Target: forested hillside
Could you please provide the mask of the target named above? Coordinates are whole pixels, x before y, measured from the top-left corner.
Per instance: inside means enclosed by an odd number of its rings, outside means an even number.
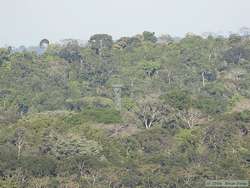
[[[0,48],[0,187],[7,188],[135,188],[204,188],[206,180],[222,179],[227,180],[250,180],[250,37],[233,34],[228,37],[216,36],[203,37],[191,34],[179,39],[166,35],[157,38],[153,33],[145,31],[141,34],[131,37],[123,37],[117,40],[106,34],[97,34],[92,36],[86,45],[81,45],[75,40],[68,39],[59,44],[50,44],[42,55],[29,51],[16,52],[9,48]]]

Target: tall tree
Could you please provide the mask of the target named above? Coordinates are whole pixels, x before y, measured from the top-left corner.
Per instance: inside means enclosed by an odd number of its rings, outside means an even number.
[[[156,37],[154,32],[144,31],[143,34],[143,40],[146,41],[152,42],[155,43],[157,41],[157,37]]]
[[[102,50],[107,49],[111,49],[113,44],[112,36],[111,36],[107,34],[96,34],[92,36],[91,37],[89,40],[89,44],[91,49],[95,50],[96,54],[99,55],[102,53]]]

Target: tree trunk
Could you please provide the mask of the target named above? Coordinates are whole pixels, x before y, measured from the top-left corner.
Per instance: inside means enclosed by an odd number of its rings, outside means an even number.
[[[168,73],[168,84],[171,85],[171,80],[170,73]]]
[[[205,81],[204,72],[202,72],[202,79],[203,87],[205,87]]]
[[[20,159],[22,146],[23,145],[23,141],[21,139],[20,142],[19,140],[17,144],[18,150],[18,154],[17,155],[18,159]]]

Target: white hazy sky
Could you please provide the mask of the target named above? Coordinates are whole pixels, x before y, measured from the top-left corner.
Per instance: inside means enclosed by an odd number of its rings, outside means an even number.
[[[53,41],[58,41],[65,38],[72,38],[86,40],[93,34],[98,33],[107,33],[112,35],[115,39],[122,36],[131,36],[138,33],[142,33],[144,30],[155,31],[157,35],[168,33],[175,36],[181,36],[188,32],[200,33],[208,31],[214,32],[227,31],[236,31],[243,26],[250,26],[250,0],[0,0],[0,46],[9,45],[37,45],[42,38],[47,38]]]

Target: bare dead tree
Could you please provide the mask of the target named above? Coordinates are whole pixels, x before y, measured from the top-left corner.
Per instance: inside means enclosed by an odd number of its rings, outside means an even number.
[[[91,174],[92,178],[92,187],[95,187],[96,179],[98,178],[99,174],[98,170],[94,170],[93,172],[93,169]]]
[[[32,178],[31,179],[29,184],[31,184],[29,185],[35,188],[43,188],[48,186],[49,178],[47,177],[42,178],[34,177]]]
[[[18,128],[15,133],[15,144],[17,147],[17,155],[18,159],[20,159],[21,153],[22,148],[23,148],[24,143],[24,139],[25,129],[21,128]]]
[[[78,164],[78,168],[79,170],[80,176],[84,176],[85,172],[85,162],[84,161],[80,161]]]
[[[187,127],[185,128],[191,129],[196,125],[201,116],[201,113],[197,110],[190,108],[192,109],[186,109],[179,112],[178,112],[177,116],[185,123],[186,123]]]
[[[172,75],[172,73],[169,69],[167,72],[168,84],[171,85]]]
[[[150,97],[147,97],[137,103],[137,107],[134,109],[132,109],[138,118],[142,123],[146,129],[148,129],[152,127],[155,123],[159,122],[165,117],[169,114],[169,110],[166,106],[166,105],[162,103],[159,99],[155,99]]]

